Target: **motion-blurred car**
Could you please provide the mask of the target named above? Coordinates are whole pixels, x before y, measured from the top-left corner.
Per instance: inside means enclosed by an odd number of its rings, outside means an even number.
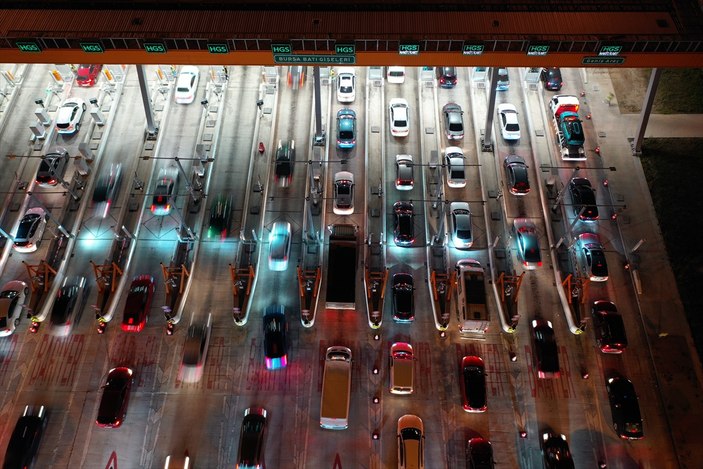
[[[260,469],[265,467],[264,456],[264,447],[267,419],[267,410],[261,407],[249,407],[245,411],[240,435],[236,469]]]
[[[493,454],[492,446],[490,442],[482,437],[472,437],[467,441],[466,454],[469,469],[494,469],[495,465]]]
[[[534,341],[534,346],[535,356],[538,373],[538,378],[545,379],[558,378],[560,375],[560,371],[557,345],[551,321],[540,319],[536,319],[532,321],[532,333]]]
[[[466,179],[465,168],[466,162],[462,149],[453,145],[445,149],[445,164],[447,171],[447,185],[452,188],[462,188],[466,186]]]
[[[575,177],[569,181],[569,190],[572,200],[574,214],[584,221],[596,221],[599,217],[598,208],[596,204],[595,191],[587,178]]]
[[[284,305],[277,304],[268,306],[265,311],[263,320],[264,340],[265,364],[267,370],[275,370],[287,367],[288,358],[287,353],[288,346],[287,333],[287,323]]]
[[[338,215],[351,215],[354,210],[354,176],[351,172],[345,171],[340,171],[335,174],[334,179],[334,193],[333,212]]]
[[[509,73],[507,68],[498,68],[497,71],[498,76],[497,83],[497,91],[508,91],[510,84]]]
[[[448,140],[461,140],[464,136],[464,127],[463,112],[460,105],[453,103],[447,103],[442,110],[445,135]]]
[[[350,109],[340,109],[337,114],[337,148],[342,149],[352,149],[355,147],[356,139],[356,113]]]
[[[543,83],[546,90],[555,91],[560,91],[563,85],[562,77],[561,73],[560,68],[556,67],[549,67],[541,69],[540,78]]]
[[[640,439],[644,437],[642,421],[637,395],[632,382],[622,377],[614,377],[607,380],[606,387],[610,404],[614,429],[620,438],[633,440],[634,439]]]
[[[123,331],[130,332],[140,332],[144,327],[148,319],[148,315],[151,307],[155,286],[153,277],[145,274],[135,277],[132,282],[126,299],[121,327]]]
[[[13,280],[4,284],[0,292],[0,337],[5,337],[11,335],[15,330],[19,324],[25,308],[29,302],[30,294],[28,286],[25,282],[18,280]]]
[[[467,249],[471,248],[473,241],[471,214],[469,203],[465,202],[450,202],[450,214],[452,231],[451,235],[455,248],[460,249]]]
[[[44,406],[40,406],[36,409],[32,406],[26,406],[22,415],[17,421],[9,440],[2,469],[26,469],[32,466],[35,457],[43,434],[46,423],[46,411]]]
[[[355,99],[355,71],[353,67],[339,67],[337,71],[337,100],[341,103],[352,103]]]
[[[395,273],[392,278],[392,299],[393,319],[398,322],[410,322],[414,321],[414,284],[412,275],[408,273]]]
[[[230,224],[231,215],[232,197],[231,195],[218,195],[212,205],[210,211],[209,225],[207,233],[208,239],[218,239],[223,240],[227,237]]]
[[[456,67],[449,66],[447,67],[436,67],[436,72],[438,84],[441,88],[452,88],[456,86],[457,82]]]
[[[88,87],[95,85],[99,77],[99,75],[102,69],[103,65],[99,64],[82,64],[77,67],[76,76],[76,85]]]
[[[508,189],[511,194],[519,196],[528,194],[530,190],[527,167],[524,159],[517,155],[507,155],[504,161],[504,168],[508,183]]]
[[[406,201],[398,201],[393,204],[394,222],[394,241],[397,246],[404,247],[408,247],[415,243],[414,226],[414,208],[412,202]]]
[[[47,215],[45,211],[42,207],[32,207],[27,210],[21,220],[14,238],[13,248],[16,252],[23,253],[28,253],[36,251],[41,241],[46,225]]]
[[[133,378],[133,370],[126,367],[117,367],[109,370],[100,401],[96,423],[98,426],[103,427],[118,428],[123,422],[127,411]]]
[[[68,135],[72,134],[79,130],[82,117],[86,107],[84,99],[74,97],[65,99],[59,107],[56,118],[57,133]]]
[[[623,320],[616,307],[612,302],[605,300],[598,300],[594,302],[592,309],[593,325],[596,342],[602,353],[608,353],[619,354],[625,350],[628,344]]]
[[[36,179],[36,184],[40,186],[55,186],[62,180],[65,173],[69,155],[67,150],[62,147],[55,147],[43,157],[38,169]]]
[[[405,137],[409,135],[409,108],[408,103],[405,99],[399,98],[392,98],[389,103],[389,110],[390,130],[393,137]]]
[[[415,415],[407,414],[400,417],[398,421],[397,428],[398,456],[398,469],[424,469],[424,444],[425,438],[423,421]]]
[[[544,462],[547,469],[574,469],[574,464],[565,435],[561,434],[555,434],[551,432],[546,432],[542,434],[542,441],[541,443]]]
[[[516,239],[518,258],[522,261],[524,269],[533,270],[542,265],[538,234],[534,223],[528,219],[524,218],[515,218],[513,224],[513,232],[515,233]]]
[[[175,198],[179,177],[179,173],[177,169],[173,167],[167,167],[160,169],[153,196],[150,211],[156,216],[165,216],[170,214]]]
[[[188,65],[181,67],[176,83],[175,98],[175,102],[179,104],[189,104],[194,101],[197,90],[199,78],[199,69],[195,66]]]
[[[414,186],[414,180],[412,156],[405,154],[396,155],[396,175],[395,186],[397,190],[411,190]]]
[[[464,356],[461,363],[462,381],[461,389],[462,393],[462,403],[464,411],[474,413],[487,411],[487,403],[486,380],[484,360],[477,356]]]
[[[62,285],[58,291],[52,307],[50,319],[51,330],[52,334],[60,336],[65,336],[69,335],[75,323],[79,322],[84,302],[84,297],[86,282],[85,276],[76,276],[75,277],[65,278]]]
[[[405,66],[388,66],[387,69],[387,82],[394,84],[400,84],[404,83],[405,77]]]
[[[502,103],[497,106],[498,112],[498,121],[503,139],[509,142],[513,142],[519,140],[521,136],[517,110],[513,104],[507,103]]]
[[[183,350],[183,355],[181,365],[179,369],[179,380],[190,383],[197,382],[202,378],[203,372],[208,350],[211,327],[212,316],[208,313],[207,318],[204,322],[191,319],[191,322],[186,332],[186,337]]]
[[[408,343],[404,342],[395,342],[390,346],[389,363],[390,393],[395,394],[406,395],[414,393],[414,354],[412,346]]]
[[[583,257],[586,264],[587,275],[591,281],[608,281],[608,270],[605,255],[598,235],[593,233],[583,233],[578,236],[578,239]]]
[[[284,188],[289,187],[290,183],[291,183],[295,160],[295,141],[291,140],[285,143],[279,140],[276,153],[275,168],[275,176],[276,186]]]
[[[285,271],[287,268],[290,254],[292,235],[290,222],[275,222],[272,226],[269,236],[269,250],[268,265],[270,270],[275,271]]]
[[[121,163],[116,164],[111,164],[108,170],[103,173],[98,180],[95,187],[92,200],[96,205],[98,212],[102,218],[106,217],[112,205],[117,198],[121,181]]]

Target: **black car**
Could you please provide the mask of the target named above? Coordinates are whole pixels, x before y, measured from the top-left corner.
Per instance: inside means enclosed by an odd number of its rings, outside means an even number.
[[[223,240],[227,237],[229,228],[231,215],[232,197],[229,195],[218,195],[211,207],[210,213],[209,224],[207,235],[209,239],[218,239]]]
[[[397,273],[393,275],[392,288],[393,293],[392,297],[393,307],[393,320],[400,322],[410,322],[414,320],[414,285],[412,275],[407,273]]]
[[[574,464],[565,435],[562,434],[558,435],[551,432],[546,432],[542,434],[542,449],[545,465],[547,469],[574,469]]]
[[[482,437],[474,437],[467,440],[466,455],[468,469],[493,469],[495,466],[491,442]]]
[[[457,80],[456,67],[450,66],[448,67],[436,67],[436,74],[439,86],[443,88],[453,88],[457,84]]]
[[[267,418],[267,412],[264,408],[258,407],[250,407],[245,410],[239,442],[239,447],[236,467],[239,469],[256,469],[265,467],[263,456],[263,449],[265,437]]]
[[[294,140],[284,143],[279,140],[276,153],[275,166],[275,176],[276,184],[280,187],[288,187],[290,184],[294,167],[295,157],[295,144]]]
[[[569,181],[569,190],[572,200],[574,214],[578,216],[581,220],[588,221],[596,221],[599,217],[598,208],[596,204],[595,192],[590,182],[587,178],[575,177]]]
[[[286,367],[287,363],[287,325],[284,305],[271,305],[266,308],[263,321],[265,359],[266,369],[273,370]]]
[[[540,74],[540,78],[544,84],[544,88],[551,91],[560,91],[563,85],[561,72],[559,67],[549,67],[547,68],[543,68]]]
[[[535,356],[537,364],[538,378],[542,379],[557,378],[560,376],[560,371],[558,355],[558,350],[552,325],[550,321],[542,319],[534,319],[532,323],[533,336],[535,349]]]
[[[67,336],[71,331],[75,323],[79,321],[83,305],[84,291],[86,283],[85,277],[80,276],[69,278],[65,278],[63,284],[59,290],[52,306],[50,321],[52,333],[61,336]]]
[[[483,412],[487,410],[486,378],[484,361],[479,356],[464,356],[461,364],[462,378],[462,387],[463,409],[467,412]]]
[[[623,352],[627,346],[627,341],[624,323],[621,315],[617,312],[617,308],[612,302],[604,300],[598,300],[593,303],[592,312],[594,333],[601,352],[618,354]]]
[[[605,255],[598,235],[593,233],[582,233],[578,237],[585,262],[586,263],[587,275],[591,281],[607,281],[608,277],[608,269]]]
[[[632,382],[622,377],[614,377],[609,379],[606,384],[607,391],[611,408],[614,429],[619,436],[624,439],[640,439],[644,437],[642,421],[637,397]]]
[[[397,246],[406,247],[410,246],[415,242],[414,227],[414,210],[412,202],[406,201],[398,201],[393,205],[394,217],[394,240]]]
[[[36,184],[43,186],[56,186],[63,178],[68,160],[68,152],[65,148],[57,147],[43,157],[36,175]]]
[[[31,406],[26,406],[23,414],[18,420],[13,431],[8,444],[3,466],[3,469],[25,469],[31,466],[39,446],[46,422],[46,416],[45,407],[41,406],[36,410]]]
[[[172,203],[176,196],[177,188],[179,177],[179,173],[177,169],[172,167],[167,167],[160,170],[155,187],[150,210],[155,216],[164,216],[170,214],[172,207]]]
[[[508,180],[508,189],[511,194],[519,196],[526,195],[530,190],[527,167],[524,159],[517,155],[507,155],[504,161],[504,168],[507,180]]]
[[[110,370],[108,374],[106,382],[103,388],[103,393],[100,402],[96,422],[98,426],[116,428],[122,424],[126,415],[133,378],[133,370],[126,367],[118,367]]]
[[[116,198],[118,194],[119,188],[121,181],[121,164],[111,164],[108,170],[103,173],[99,178],[94,189],[92,200],[98,206],[100,215],[105,218]]]

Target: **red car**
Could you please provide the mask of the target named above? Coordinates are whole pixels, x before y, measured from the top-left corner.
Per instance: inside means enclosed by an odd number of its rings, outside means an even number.
[[[122,424],[126,415],[133,378],[133,370],[126,367],[117,367],[109,371],[106,382],[104,386],[96,420],[97,426],[116,428]]]
[[[150,310],[155,286],[153,277],[149,275],[142,275],[137,277],[132,281],[126,302],[121,327],[125,332],[140,332],[144,327],[147,321],[149,310]]]
[[[80,64],[76,72],[76,83],[80,86],[84,86],[89,87],[95,85],[98,79],[98,77],[102,69],[102,65],[94,64]]]

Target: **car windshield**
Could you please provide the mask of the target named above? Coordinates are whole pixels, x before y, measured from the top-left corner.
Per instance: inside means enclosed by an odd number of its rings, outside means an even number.
[[[40,214],[28,214],[24,216],[19,226],[17,233],[16,238],[26,238],[31,237],[34,233],[36,229],[37,223],[40,218]]]
[[[506,124],[506,130],[512,132],[520,131],[519,130],[519,125],[515,123],[510,123]]]
[[[352,194],[351,193],[351,185],[347,183],[339,183],[337,187],[337,191],[338,195],[343,196]]]
[[[350,85],[341,85],[340,88],[340,92],[345,93],[350,93],[353,91],[353,87]]]
[[[341,130],[340,128],[339,135],[340,139],[352,139],[354,136],[354,132],[351,130]]]
[[[401,430],[401,438],[404,440],[421,440],[422,434],[419,429],[413,428],[405,428]]]
[[[283,259],[285,256],[285,252],[287,240],[286,235],[278,234],[274,239],[271,246],[271,257],[275,259]]]
[[[454,131],[456,132],[461,131],[463,130],[463,126],[461,122],[451,122],[450,120],[449,129],[450,131]]]

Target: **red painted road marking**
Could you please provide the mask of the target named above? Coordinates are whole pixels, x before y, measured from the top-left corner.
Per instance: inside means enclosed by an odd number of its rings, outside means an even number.
[[[339,453],[337,453],[335,459],[332,469],[342,469],[341,460]]]
[[[105,469],[117,469],[117,458],[116,453],[117,452],[113,451],[110,456]]]

